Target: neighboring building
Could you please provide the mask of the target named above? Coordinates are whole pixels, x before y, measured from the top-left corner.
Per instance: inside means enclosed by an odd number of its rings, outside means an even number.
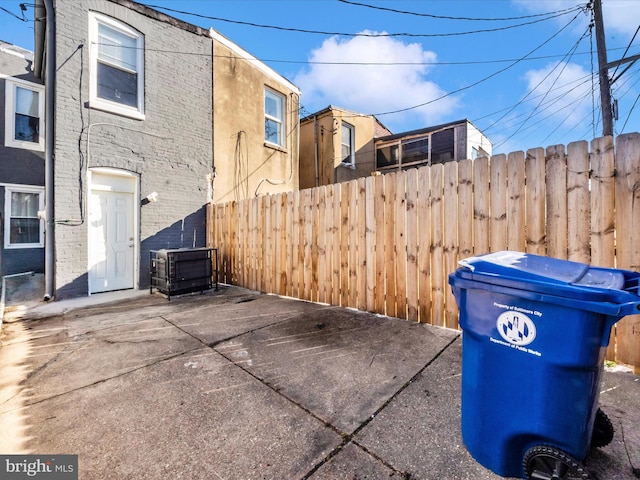
[[[44,222],[37,213],[44,210],[44,182],[45,178],[44,161],[44,87],[31,70],[33,57],[32,52],[0,41],[0,104],[2,112],[0,118],[0,216],[2,220],[0,234],[0,276],[29,272],[44,273]]]
[[[324,109],[306,117],[300,121],[300,189],[342,182],[369,175],[376,170],[374,140],[378,137],[392,134],[389,130],[373,116],[361,114],[333,106]]]
[[[36,21],[34,71],[49,86],[55,83],[55,103],[52,114],[56,121],[52,152],[46,152],[47,167],[53,162],[51,186],[53,198],[54,217],[46,220],[55,240],[54,265],[45,269],[45,276],[53,276],[54,295],[57,299],[114,290],[144,288],[149,285],[149,251],[164,248],[201,247],[206,246],[206,205],[209,200],[224,201],[251,195],[297,188],[297,174],[291,174],[296,162],[298,90],[217,32],[205,30],[129,0],[51,0],[55,17],[55,73],[46,70],[46,55],[52,55],[54,45],[46,45],[46,21]],[[47,1],[36,0],[35,16],[44,20]]]
[[[300,92],[297,87],[266,65],[232,42],[211,29],[210,33],[214,43],[214,125],[214,158],[216,169],[215,191],[213,200],[217,203],[252,198],[259,194],[284,192],[298,189],[299,104]]]
[[[490,156],[492,152],[492,145],[488,138],[467,119],[427,128],[377,138],[375,142],[376,156],[376,169],[383,173],[389,171],[466,159],[473,159],[484,156]]]

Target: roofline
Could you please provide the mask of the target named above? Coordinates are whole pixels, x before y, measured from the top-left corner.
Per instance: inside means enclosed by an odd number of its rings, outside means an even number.
[[[212,28],[209,28],[209,36],[214,40],[219,42],[231,50],[240,57],[252,63],[257,68],[274,80],[280,83],[300,96],[301,92],[298,87],[283,76],[261,61],[232,41]]]
[[[206,29],[179,19],[132,0],[106,0],[106,1],[117,4],[148,17],[161,22],[166,23],[199,36],[207,37],[218,41],[229,48],[241,57],[252,62],[256,67],[270,77],[296,93],[300,95],[300,89],[294,84],[243,49],[232,41],[228,39],[212,28]],[[35,48],[36,59],[41,52],[39,48]],[[36,0],[37,6],[42,6],[42,0]]]
[[[470,124],[480,132],[491,143],[492,143],[484,133],[473,124],[470,120],[465,118],[460,120],[414,130],[402,132],[395,134],[387,136],[377,138],[376,141],[382,142],[395,140],[401,138],[409,136],[431,133],[454,126],[464,124]]]
[[[339,110],[355,116],[362,117],[371,117],[380,125],[385,129],[390,131],[390,129],[383,124],[375,115],[371,114],[365,114],[337,106],[333,105],[329,105],[323,109],[301,118],[300,122],[311,121],[315,117],[329,112],[335,110]]]

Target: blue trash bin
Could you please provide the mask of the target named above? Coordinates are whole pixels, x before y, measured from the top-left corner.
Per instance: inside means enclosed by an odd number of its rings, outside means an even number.
[[[462,330],[462,436],[468,451],[479,463],[501,476],[527,478],[536,474],[538,478],[557,478],[544,472],[551,465],[560,465],[567,475],[558,478],[589,478],[582,464],[591,446],[602,446],[612,439],[614,428],[597,405],[605,352],[612,326],[626,315],[638,313],[640,309],[639,273],[624,270],[597,268],[585,264],[518,252],[504,251],[462,260],[457,270],[448,277],[460,311],[460,326]]]

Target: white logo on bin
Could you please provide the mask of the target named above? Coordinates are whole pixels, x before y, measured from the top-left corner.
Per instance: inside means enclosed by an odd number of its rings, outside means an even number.
[[[503,339],[512,344],[522,346],[530,344],[536,338],[536,327],[532,320],[527,315],[517,312],[509,311],[501,313],[497,320],[496,325],[499,333]]]

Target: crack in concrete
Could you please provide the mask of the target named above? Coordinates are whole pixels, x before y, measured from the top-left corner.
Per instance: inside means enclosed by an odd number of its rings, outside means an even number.
[[[361,432],[364,428],[402,393],[407,388],[418,379],[420,375],[442,355],[461,335],[457,335],[448,343],[408,381],[404,384],[379,407],[378,409],[350,434],[343,434],[343,442],[333,450],[322,460],[311,469],[301,480],[307,480],[341,451],[349,444],[352,444],[374,458],[388,468],[405,479],[412,478],[410,473],[399,470],[375,454],[355,440],[355,436]],[[336,427],[331,426],[334,430],[339,431]]]

